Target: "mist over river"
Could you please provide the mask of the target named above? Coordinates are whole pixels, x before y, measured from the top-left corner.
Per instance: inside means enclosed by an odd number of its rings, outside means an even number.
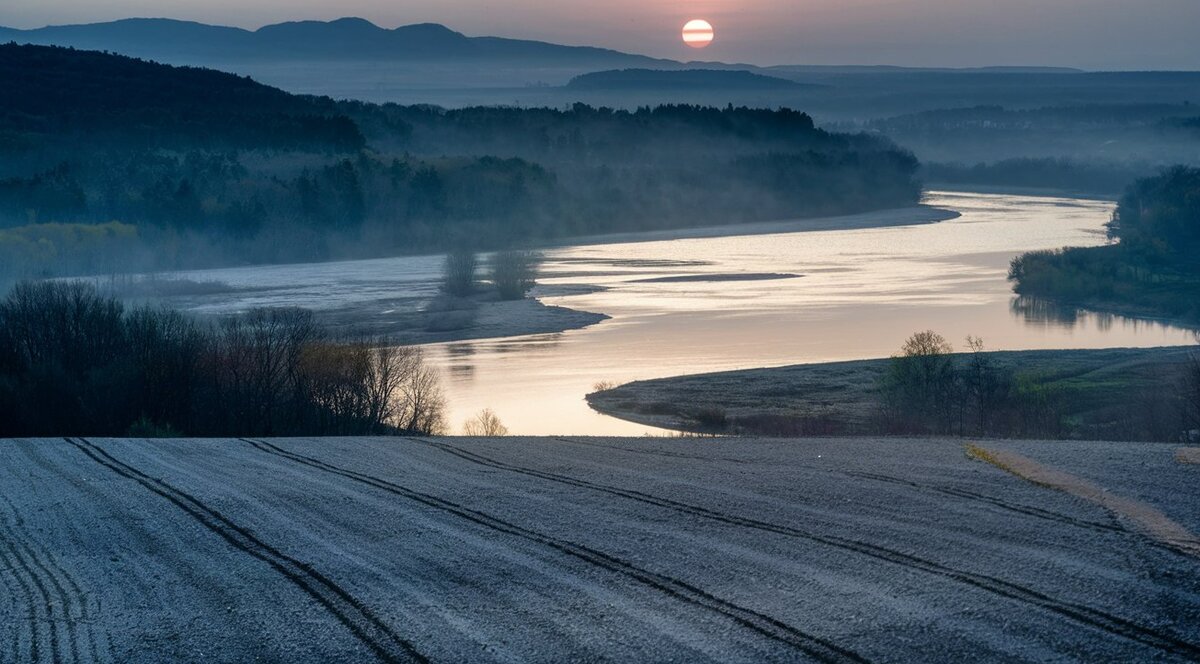
[[[1194,332],[1170,325],[1051,306],[1015,298],[1005,277],[1010,259],[1024,251],[1102,244],[1114,204],[1105,201],[995,194],[931,192],[925,203],[960,213],[958,218],[931,224],[589,244],[548,249],[536,295],[547,304],[605,314],[612,318],[590,327],[552,334],[430,344],[427,354],[443,373],[451,432],[458,433],[468,416],[490,407],[513,434],[638,435],[653,429],[595,413],[583,400],[595,385],[694,373],[889,356],[912,332],[932,328],[963,349],[966,335],[981,336],[989,350],[1140,347],[1195,343]],[[258,287],[245,293],[175,303],[196,313],[218,313],[240,307],[291,305],[324,308],[346,305],[413,308],[436,292],[440,257],[414,257],[320,264],[254,267],[186,273],[182,276]]]

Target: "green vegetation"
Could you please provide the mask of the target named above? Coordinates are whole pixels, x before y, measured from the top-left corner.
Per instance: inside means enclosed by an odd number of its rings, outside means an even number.
[[[79,282],[18,283],[0,304],[0,437],[81,435],[144,436],[352,435],[438,433],[444,428],[442,400],[437,375],[425,365],[420,349],[395,346],[382,339],[331,338],[318,330],[309,311],[297,309],[256,310],[209,326],[168,310],[145,308],[128,310],[116,299],[99,295],[93,286]]]
[[[49,223],[22,226],[0,230],[0,265],[9,274],[44,275],[52,269],[65,273],[102,274],[120,271],[123,261],[127,261],[137,250],[149,250],[142,244],[136,226],[115,222],[95,224],[71,224]]]
[[[1062,250],[1027,253],[1013,260],[1009,276],[1019,294],[1055,299],[1137,315],[1166,317],[1193,322],[1200,321],[1200,169],[1175,167],[1157,176],[1136,181],[1124,194],[1109,226],[1109,236],[1119,243],[1097,248],[1067,248]]]
[[[636,382],[618,386],[599,386],[587,399],[600,411],[652,425],[703,433],[784,436],[850,435],[938,435],[1103,440],[1143,440],[1178,441],[1200,425],[1200,353],[1193,348],[1121,349],[1058,351],[985,352],[981,340],[969,338],[967,353],[954,353],[948,342],[934,332],[922,332],[910,339],[894,358],[738,371]]]
[[[241,77],[203,69],[171,67],[110,54],[10,44],[0,46],[0,173],[0,256],[20,255],[22,260],[0,262],[0,280],[120,269],[144,271],[232,263],[316,260],[441,250],[466,243],[484,250],[572,235],[856,212],[912,204],[920,198],[916,159],[881,137],[823,132],[806,114],[790,110],[665,106],[624,111],[578,105],[562,109],[404,107],[291,95]],[[89,227],[116,222],[125,240],[106,244],[83,238]],[[46,224],[58,224],[81,237],[71,241],[55,237]],[[25,252],[30,237],[49,243],[45,250]]]
[[[906,341],[898,355],[892,358],[879,384],[880,412],[879,428],[884,433],[905,434],[977,435],[1034,438],[1062,438],[1067,428],[1064,387],[1038,371],[999,364],[986,352],[981,338],[968,337],[969,354],[955,357],[951,343],[933,331],[916,333]],[[1178,434],[1178,427],[1168,427],[1168,431]],[[1145,422],[1144,426],[1154,426],[1155,422]],[[1152,435],[1163,435],[1155,428]]]

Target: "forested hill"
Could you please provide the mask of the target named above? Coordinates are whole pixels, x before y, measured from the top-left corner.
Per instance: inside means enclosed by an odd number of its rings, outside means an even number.
[[[914,204],[920,197],[916,158],[876,135],[831,133],[818,128],[807,114],[792,110],[663,106],[624,111],[577,105],[562,109],[481,107],[450,110],[426,106],[377,105],[292,95],[242,77],[202,69],[173,67],[106,53],[0,44],[0,249],[0,277],[195,266],[237,262],[293,261],[438,250],[468,241],[483,249],[575,235],[860,212]]]
[[[177,68],[111,54],[62,48],[11,44],[0,45],[0,79],[6,94],[0,96],[0,124],[6,131],[6,138],[36,144],[57,139],[74,142],[86,133],[85,141],[135,143],[151,147],[186,142],[196,147],[319,149],[357,150],[365,144],[354,122],[334,109],[332,101],[293,95],[243,77],[207,69],[185,67]]]

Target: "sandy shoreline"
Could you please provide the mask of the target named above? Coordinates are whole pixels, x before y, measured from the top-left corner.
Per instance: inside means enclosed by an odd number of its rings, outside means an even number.
[[[537,297],[564,294],[562,288],[546,289],[535,290],[532,298],[519,302],[484,302],[477,310],[477,318],[467,327],[449,330],[423,329],[406,329],[384,326],[382,330],[404,343],[423,344],[557,333],[584,328],[609,319],[608,315],[543,304]],[[911,207],[834,217],[736,224],[698,228],[655,231],[574,238],[561,246],[569,246],[707,238],[737,235],[749,235],[858,229],[935,223],[960,217],[959,212],[925,205]],[[736,274],[732,275],[691,275],[649,279],[644,281],[670,282],[777,279],[799,278],[804,275],[788,274]]]
[[[709,238],[739,235],[753,235],[892,227],[933,223],[955,219],[962,215],[952,210],[921,204],[908,207],[874,211],[849,215],[731,224],[690,228],[658,230],[575,237],[546,247],[551,248],[557,246],[574,246]]]
[[[461,307],[445,310],[433,309],[401,314],[380,314],[360,308],[318,313],[317,318],[327,329],[362,332],[376,336],[383,336],[397,343],[413,345],[560,333],[568,330],[581,329],[609,319],[607,315],[543,304],[539,299],[533,297],[515,301],[488,301],[471,303]]]

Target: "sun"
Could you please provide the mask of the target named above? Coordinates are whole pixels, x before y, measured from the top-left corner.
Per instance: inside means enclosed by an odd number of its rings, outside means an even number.
[[[682,33],[682,37],[685,44],[694,48],[705,48],[713,42],[715,35],[713,27],[708,21],[701,19],[695,19],[687,22],[683,28]]]

